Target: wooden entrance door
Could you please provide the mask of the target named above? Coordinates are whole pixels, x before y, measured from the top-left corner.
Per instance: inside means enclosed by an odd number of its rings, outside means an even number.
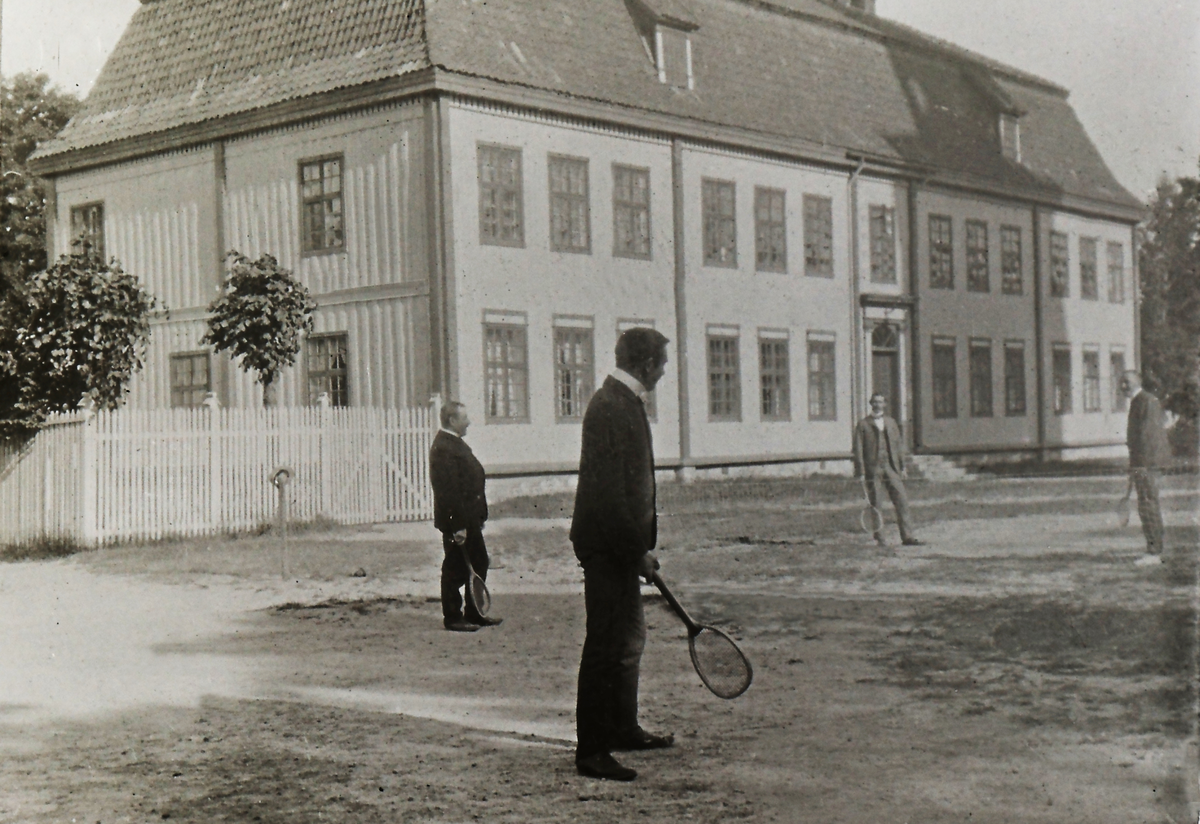
[[[872,383],[871,394],[882,393],[888,402],[888,414],[898,421],[902,420],[900,369],[899,329],[894,323],[878,323],[872,332],[872,351],[871,355]]]

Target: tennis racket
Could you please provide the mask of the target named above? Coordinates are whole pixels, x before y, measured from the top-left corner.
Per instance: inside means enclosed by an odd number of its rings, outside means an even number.
[[[656,571],[651,580],[687,628],[689,637],[689,652],[694,667],[701,680],[712,693],[723,699],[733,699],[743,694],[750,687],[753,677],[753,671],[750,662],[734,642],[724,633],[710,626],[698,624],[694,621],[670,591]]]
[[[860,513],[860,524],[864,532],[873,535],[881,531],[884,525],[883,515],[879,509],[871,503],[867,484],[867,480],[863,477],[862,484],[863,493],[867,503],[862,509]]]
[[[486,616],[491,607],[491,597],[484,581],[475,571],[467,554],[465,544],[460,544],[459,548],[468,571],[468,579],[467,592],[473,606],[480,616]]]
[[[1118,503],[1115,510],[1119,526],[1123,528],[1127,526],[1130,520],[1130,512],[1131,506],[1130,501],[1134,485],[1134,481],[1132,473],[1129,478],[1128,485],[1124,496]]]

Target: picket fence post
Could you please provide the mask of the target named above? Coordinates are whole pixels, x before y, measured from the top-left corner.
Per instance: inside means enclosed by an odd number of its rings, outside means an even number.
[[[99,417],[94,408],[89,408],[81,425],[80,461],[81,507],[80,536],[81,542],[88,546],[96,545],[98,539],[97,522],[98,490],[98,475],[97,448]]]
[[[214,392],[209,392],[202,402],[208,413],[208,465],[209,487],[208,516],[209,528],[215,532],[221,525],[221,469],[219,465],[220,459],[220,404]]]

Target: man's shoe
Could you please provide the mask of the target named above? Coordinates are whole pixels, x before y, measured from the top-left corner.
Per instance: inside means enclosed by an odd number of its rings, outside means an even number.
[[[576,761],[577,772],[581,775],[594,778],[621,781],[631,781],[635,779],[638,773],[634,770],[623,766],[618,762],[608,752],[602,752]]]
[[[910,537],[903,540],[903,545],[908,546],[925,546],[926,542],[917,538]]]
[[[497,626],[503,623],[504,619],[482,616],[477,616],[466,619],[469,623],[477,625],[480,627]]]
[[[882,535],[878,534],[874,536],[875,543],[880,547],[884,548],[888,547],[888,542]]]
[[[458,619],[444,624],[446,630],[456,632],[474,632],[479,630],[480,626],[466,621],[462,619]]]
[[[660,749],[672,747],[674,743],[674,735],[655,735],[639,728],[639,729],[630,734],[617,737],[612,749],[616,751],[634,751]]]

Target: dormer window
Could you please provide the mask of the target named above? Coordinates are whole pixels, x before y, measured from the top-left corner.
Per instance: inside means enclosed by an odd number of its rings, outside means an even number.
[[[689,14],[686,0],[628,0],[628,7],[641,36],[660,83],[674,88],[691,90],[695,88],[692,35],[699,27]]]
[[[1004,157],[1020,164],[1021,158],[1020,122],[1016,115],[1008,113],[1000,113],[998,122],[999,138],[1002,153]]]
[[[694,89],[694,80],[692,62],[692,44],[688,32],[668,26],[658,25],[655,32],[655,51],[659,82],[678,88]]]

